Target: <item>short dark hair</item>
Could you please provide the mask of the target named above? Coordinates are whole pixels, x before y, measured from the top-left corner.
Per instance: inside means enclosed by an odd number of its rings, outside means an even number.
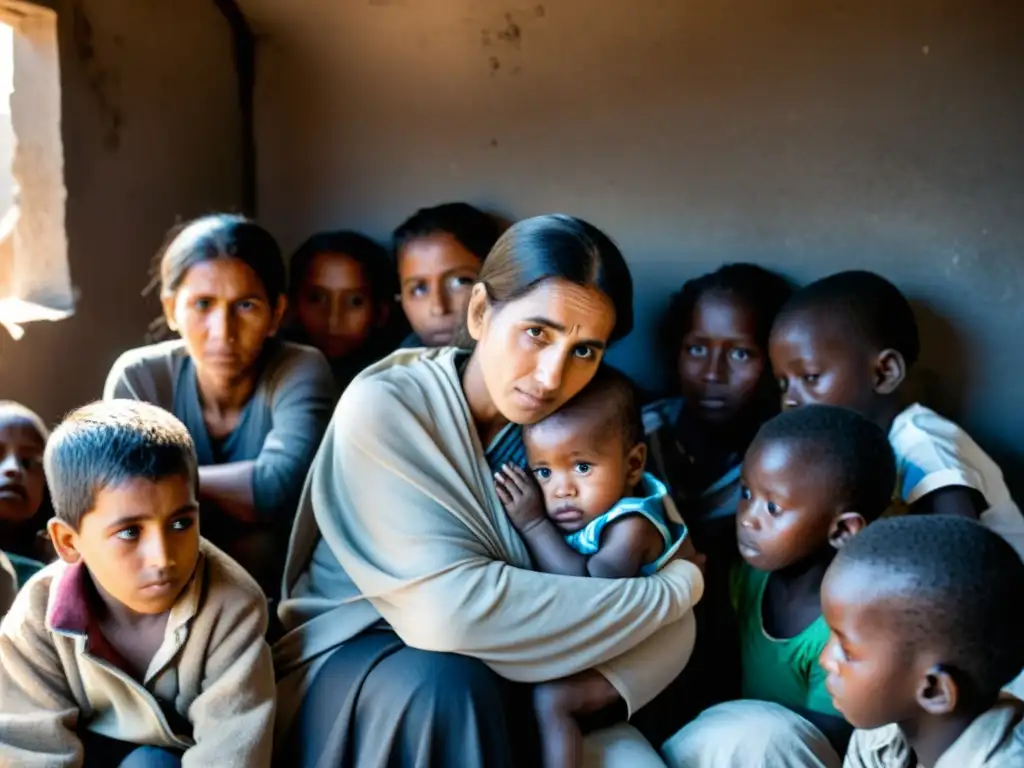
[[[639,395],[634,382],[625,374],[606,364],[602,364],[588,384],[564,406],[537,424],[524,426],[524,434],[548,419],[563,417],[571,417],[576,414],[584,413],[601,420],[602,424],[622,437],[628,449],[644,441],[645,436]]]
[[[389,302],[398,290],[393,268],[386,249],[366,236],[350,230],[316,232],[300,245],[291,257],[289,264],[289,286],[293,295],[298,291],[314,258],[319,254],[329,253],[342,254],[350,257],[362,266],[371,286],[372,295],[377,302]]]
[[[41,417],[26,406],[15,401],[5,400],[0,400],[0,427],[4,421],[23,421],[29,423],[38,433],[43,443],[49,439],[50,431]]]
[[[805,448],[806,461],[800,471],[819,471],[823,467],[829,472],[836,498],[869,521],[876,519],[890,506],[896,482],[896,462],[887,435],[878,425],[850,409],[823,405],[810,405],[782,412],[764,424],[758,432],[751,449],[770,441],[794,442]]]
[[[396,264],[401,249],[411,241],[440,234],[452,235],[466,250],[484,262],[501,234],[500,224],[494,217],[464,202],[453,202],[420,209],[395,229],[392,239]]]
[[[771,328],[778,313],[790,298],[793,292],[792,286],[784,277],[756,265],[747,263],[726,264],[716,270],[685,282],[680,291],[673,295],[663,321],[663,339],[666,351],[670,357],[671,369],[675,369],[683,338],[691,331],[695,308],[702,297],[708,294],[717,293],[734,296],[754,313],[756,341],[763,352],[767,353]]]
[[[1024,669],[1024,625],[1019,616],[1024,600],[1024,563],[1009,543],[979,523],[961,516],[908,516],[883,519],[866,527],[840,550],[832,568],[855,565],[877,570],[876,584],[892,586],[899,605],[892,615],[893,625],[909,647],[942,648],[947,658],[941,659],[971,706],[989,706],[1002,688]]]
[[[260,280],[272,305],[286,292],[286,271],[280,248],[276,240],[266,229],[241,215],[220,213],[204,216],[171,229],[154,261],[154,282],[159,283],[161,294],[166,296],[175,292],[192,266],[219,258],[237,258],[251,268]]]
[[[630,272],[622,253],[612,240],[595,226],[579,218],[562,214],[550,214],[521,220],[510,227],[498,240],[477,281],[484,284],[490,303],[498,305],[523,297],[548,280],[560,279],[585,287],[594,287],[608,297],[616,310],[616,322],[609,341],[615,341],[629,334],[633,326],[633,284]]]
[[[845,323],[846,329],[851,330],[879,351],[893,348],[902,355],[908,368],[915,364],[920,354],[920,343],[918,327],[912,307],[906,298],[894,284],[878,274],[867,271],[844,271],[816,281],[797,291],[782,309],[779,318],[779,323],[796,314],[811,311],[825,313]]]
[[[185,426],[171,414],[155,405],[131,400],[111,400],[92,403],[73,411],[53,430],[44,455],[44,467],[56,517],[77,530],[84,515],[94,506],[96,495],[100,490],[137,478],[153,481],[181,475],[194,484],[197,480],[197,459],[194,444]]]

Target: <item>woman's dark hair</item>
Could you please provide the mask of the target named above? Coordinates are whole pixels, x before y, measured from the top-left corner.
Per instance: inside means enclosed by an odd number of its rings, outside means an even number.
[[[501,225],[494,217],[464,202],[452,202],[419,210],[394,230],[392,241],[393,252],[396,262],[401,249],[411,241],[441,234],[451,235],[468,251],[484,262],[501,234]]]
[[[610,341],[616,341],[629,334],[633,326],[633,286],[630,271],[621,252],[610,238],[594,226],[578,218],[561,214],[552,214],[522,220],[512,226],[498,239],[478,278],[483,285],[492,304],[499,305],[522,297],[547,280],[562,279],[583,287],[594,286],[608,297],[616,310],[616,320]]]
[[[389,302],[397,291],[393,266],[390,261],[386,249],[367,237],[357,232],[345,230],[346,231],[328,231],[317,233],[308,238],[293,254],[289,263],[289,285],[293,295],[298,291],[314,258],[321,253],[342,254],[351,258],[362,266],[369,282],[374,299],[379,302]]]
[[[678,357],[684,336],[691,330],[695,308],[702,297],[711,293],[727,294],[734,297],[753,313],[755,322],[755,339],[761,350],[767,354],[770,331],[775,318],[792,295],[793,289],[789,282],[781,276],[756,265],[745,263],[724,265],[715,271],[687,281],[673,297],[664,319],[662,333],[664,346],[670,365],[670,370],[676,370]]]
[[[243,216],[232,214],[212,214],[173,228],[168,234],[154,261],[152,286],[159,284],[161,295],[170,295],[176,291],[190,268],[198,264],[219,258],[237,258],[253,270],[263,285],[272,306],[286,290],[286,272],[280,248],[274,237],[264,228]]]

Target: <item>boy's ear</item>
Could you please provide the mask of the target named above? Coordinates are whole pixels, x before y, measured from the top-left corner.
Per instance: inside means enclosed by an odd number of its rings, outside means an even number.
[[[929,714],[938,716],[952,714],[955,710],[957,705],[959,693],[957,684],[947,670],[940,665],[932,666],[919,683],[916,693],[916,698],[918,705]]]
[[[837,516],[833,521],[829,531],[829,543],[834,549],[839,549],[851,538],[859,533],[867,524],[865,518],[857,512],[844,512]]]
[[[478,282],[473,286],[467,310],[467,329],[471,338],[475,341],[479,341],[482,336],[488,313],[491,308],[490,301],[484,283]]]
[[[57,518],[51,518],[46,525],[52,543],[60,559],[69,564],[77,563],[82,557],[77,549],[77,532],[65,522]]]
[[[874,364],[874,390],[881,395],[889,395],[894,393],[905,380],[907,375],[907,368],[905,360],[902,354],[894,349],[886,349],[879,353]]]
[[[638,485],[643,476],[646,464],[647,454],[647,447],[645,443],[641,442],[636,445],[628,452],[626,460],[628,469],[627,476],[627,485],[631,487]]]

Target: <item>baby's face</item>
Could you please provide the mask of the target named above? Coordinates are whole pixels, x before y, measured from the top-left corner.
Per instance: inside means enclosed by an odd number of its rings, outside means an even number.
[[[529,466],[543,493],[548,517],[562,532],[571,533],[584,528],[588,523],[606,512],[638,482],[643,468],[642,455],[637,470],[636,451],[630,451],[621,437],[603,425],[588,424],[586,419],[576,416],[562,417],[557,414],[528,429],[524,436]]]
[[[777,571],[794,564],[829,546],[829,534],[832,522],[842,510],[833,506],[830,473],[818,471],[808,467],[808,457],[792,442],[781,440],[756,442],[748,452],[742,467],[742,490],[736,518],[737,541],[740,554],[751,567],[763,571]]]
[[[42,459],[45,446],[44,440],[32,423],[24,418],[0,416],[0,522],[19,523],[31,519],[42,503],[45,487],[45,482]]]

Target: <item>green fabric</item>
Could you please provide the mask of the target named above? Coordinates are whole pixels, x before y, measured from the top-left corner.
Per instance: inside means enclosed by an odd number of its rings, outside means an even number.
[[[44,567],[44,564],[35,560],[19,555],[8,552],[6,552],[7,557],[14,569],[19,589],[36,573]]]
[[[773,702],[789,707],[798,707],[838,717],[825,686],[826,673],[817,661],[828,641],[829,631],[823,617],[817,619],[793,638],[779,639],[770,637],[764,629],[762,619],[762,604],[769,573],[755,570],[745,563],[739,563],[732,570],[730,584],[732,602],[737,615],[740,632],[743,698]]]

